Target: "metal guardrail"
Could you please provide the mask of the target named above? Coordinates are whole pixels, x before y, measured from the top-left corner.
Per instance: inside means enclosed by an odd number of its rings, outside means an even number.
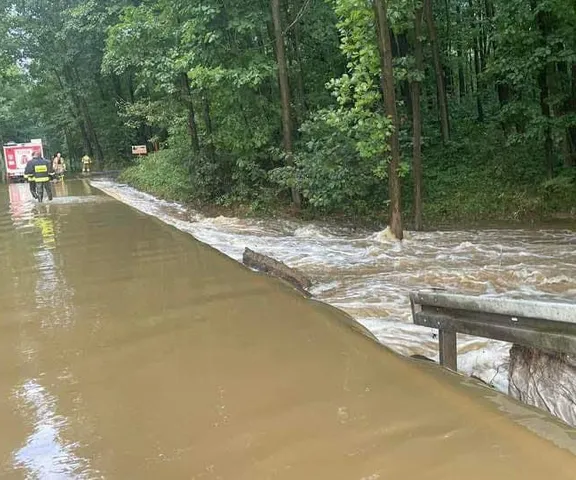
[[[477,296],[449,293],[442,291],[427,290],[410,293],[410,297],[414,324],[439,329],[439,342],[440,364],[452,370],[457,371],[457,333],[465,334],[509,342],[556,353],[576,354],[576,304],[565,301],[539,301],[523,300],[501,297]]]

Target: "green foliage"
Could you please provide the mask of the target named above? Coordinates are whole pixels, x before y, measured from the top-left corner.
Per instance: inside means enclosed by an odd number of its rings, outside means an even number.
[[[540,186],[539,190],[542,200],[544,209],[548,213],[560,212],[566,214],[576,215],[576,169],[570,168],[563,171],[557,176],[551,179],[544,181]]]
[[[479,126],[476,122],[469,120],[462,122],[453,141],[449,146],[433,145],[426,152],[428,167],[425,171],[426,199],[424,205],[425,216],[431,224],[458,222],[467,226],[482,221],[499,221],[503,220],[522,221],[544,217],[556,211],[568,212],[576,206],[576,185],[574,171],[544,182],[546,170],[541,161],[542,147],[535,141],[523,144],[506,144],[504,134],[496,124],[489,126]]]
[[[368,159],[382,158],[387,150],[387,139],[391,132],[392,126],[390,121],[384,114],[382,107],[382,96],[379,85],[380,65],[375,35],[374,16],[370,4],[362,0],[336,0],[333,5],[339,20],[337,25],[340,33],[340,48],[347,61],[346,67],[347,72],[329,82],[328,87],[333,93],[337,104],[336,108],[320,112],[321,120],[338,129],[343,133],[354,138],[357,150],[361,157]],[[381,168],[374,172],[386,172]]]
[[[294,161],[294,167],[280,167],[271,172],[272,179],[286,188],[296,186],[314,209],[320,212],[334,212],[365,213],[369,210],[381,208],[384,199],[383,184],[374,173],[378,165],[376,160],[369,161],[361,156],[357,149],[355,140],[326,120],[326,112],[322,112],[302,126],[301,144]]]
[[[41,123],[36,121],[34,117],[36,112],[32,110],[28,110],[28,104],[30,96],[30,88],[23,72],[14,66],[9,66],[0,77],[0,143],[11,141],[19,142],[26,141],[30,138],[43,133],[43,127]]]
[[[128,168],[124,171],[120,177],[120,181],[125,182],[139,189],[150,193],[161,198],[179,201],[190,201],[193,191],[190,183],[187,169],[182,163],[176,151],[172,150],[166,150],[161,152],[156,153],[143,157],[137,161],[135,165]]]
[[[282,127],[274,39],[267,27],[271,19],[268,0],[208,0],[197,3],[183,0],[55,0],[51,2],[0,0],[0,142],[44,137],[49,153],[60,149],[70,159],[88,153],[110,169],[131,163],[130,144],[144,144],[161,150],[127,169],[123,178],[135,186],[167,198],[228,206],[246,205],[250,212],[268,213],[289,203],[288,188],[298,187],[304,199],[304,214],[325,215],[335,213],[366,215],[383,211],[387,203],[388,141],[393,124],[383,113],[379,63],[372,4],[363,0],[282,0],[282,16],[292,102],[294,133],[293,164],[288,166],[282,148]],[[403,163],[401,167],[405,212],[412,210],[412,120],[410,82],[420,81],[423,124],[424,208],[428,223],[453,219],[468,223],[484,219],[519,219],[575,209],[576,118],[576,5],[569,0],[504,0],[432,2],[450,113],[451,141],[443,145],[439,129],[435,74],[426,25],[422,29],[424,69],[416,69],[414,54],[414,19],[422,0],[387,0],[393,55]]]
[[[503,123],[514,127],[510,132],[510,142],[523,142],[538,139],[543,140],[546,129],[551,128],[555,147],[559,148],[568,126],[576,126],[574,114],[566,111],[566,105],[571,95],[568,65],[576,63],[576,7],[565,0],[541,0],[530,2],[518,0],[507,1],[502,0],[495,2],[494,31],[492,37],[497,53],[489,58],[486,72],[487,78],[508,86],[511,96],[501,110],[500,117]],[[539,77],[545,75],[548,91],[544,101],[556,114],[555,118],[545,117],[536,99],[540,92]]]

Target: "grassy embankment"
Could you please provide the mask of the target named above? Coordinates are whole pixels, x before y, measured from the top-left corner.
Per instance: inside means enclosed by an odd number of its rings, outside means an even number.
[[[430,144],[424,148],[424,216],[426,225],[430,228],[440,225],[468,225],[503,222],[507,224],[544,221],[569,217],[576,218],[576,169],[558,169],[555,177],[547,180],[542,151],[532,145],[519,143],[510,146],[496,129],[484,129],[472,124],[460,127],[459,139],[446,146]],[[191,204],[208,212],[238,215],[268,216],[289,214],[286,194],[276,194],[276,188],[271,183],[255,185],[250,198],[221,195],[209,196],[209,186],[203,185],[202,193],[193,186],[186,167],[182,165],[181,157],[166,150],[142,159],[122,173],[120,179],[136,188],[162,198]],[[385,208],[374,207],[385,202],[372,199],[362,205],[375,205],[361,210],[351,206],[348,210],[324,209],[320,211],[308,206],[300,213],[304,218],[340,220],[349,223],[363,224],[386,223]],[[409,227],[411,222],[412,182],[409,174],[404,181],[405,220]]]

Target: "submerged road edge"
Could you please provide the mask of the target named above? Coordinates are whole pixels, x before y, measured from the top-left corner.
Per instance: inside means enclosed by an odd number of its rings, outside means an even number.
[[[452,385],[458,384],[463,387],[476,391],[481,388],[481,395],[506,418],[511,422],[524,428],[533,434],[576,456],[576,430],[555,417],[539,409],[517,401],[505,393],[496,391],[481,381],[459,372],[454,372],[441,367],[438,363],[417,358],[412,358],[398,353],[380,342],[375,335],[346,312],[321,300],[303,295],[300,291],[288,282],[277,277],[251,269],[241,262],[217,249],[208,243],[197,238],[191,233],[151,213],[138,208],[111,190],[102,185],[96,185],[90,181],[90,186],[119,202],[140,213],[208,247],[216,253],[255,275],[264,277],[281,288],[288,290],[305,301],[316,304],[332,313],[335,319],[355,333],[369,339],[380,348],[409,363],[413,362],[418,364],[425,369],[431,369],[435,372],[440,373],[445,384]],[[435,382],[434,378],[429,381]]]

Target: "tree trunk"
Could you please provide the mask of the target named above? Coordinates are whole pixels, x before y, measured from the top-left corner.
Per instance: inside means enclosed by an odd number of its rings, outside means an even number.
[[[568,152],[567,153],[564,160],[564,167],[569,168],[576,167],[576,127],[570,127],[567,132],[567,140],[566,138]]]
[[[484,60],[490,56],[490,52],[493,48],[492,36],[493,32],[493,22],[495,13],[494,11],[494,7],[491,0],[484,0],[485,19],[483,23],[484,24],[485,46],[485,50],[482,57],[482,71],[484,71],[486,64],[486,60]]]
[[[67,69],[71,92],[79,111],[81,117],[83,118],[84,128],[86,132],[94,151],[94,167],[97,172],[103,167],[104,161],[104,155],[89,109],[86,99],[83,94],[81,77],[76,68],[68,66]],[[78,88],[81,93],[78,95]]]
[[[78,116],[77,121],[81,134],[83,141],[84,150],[84,154],[88,154],[91,158],[95,158],[94,154],[94,150],[88,134],[86,129],[84,121]]]
[[[500,108],[501,109],[502,109],[509,103],[510,99],[510,88],[508,84],[509,83],[502,82],[498,82],[496,88],[497,86],[497,91]]]
[[[72,136],[68,127],[64,127],[64,135],[67,148],[68,152],[69,159],[68,163],[71,171],[72,169],[73,159],[79,159],[83,155],[79,155],[76,146],[72,140]]]
[[[548,75],[549,65],[543,65],[537,76],[537,80],[540,92],[539,99],[541,112],[544,118],[545,125],[544,130],[544,142],[545,164],[549,177],[552,177],[554,173],[554,167],[553,144],[551,130],[551,113],[550,106],[548,102],[550,94],[548,79]],[[531,8],[536,14],[536,24],[542,36],[541,44],[545,45],[552,30],[552,24],[549,12],[541,10],[537,12],[537,5],[535,0],[531,1]]]
[[[492,0],[484,0],[484,3],[486,15],[489,20],[492,20],[495,14],[493,5]]]
[[[477,117],[478,122],[484,122],[484,114],[482,101],[481,96],[482,91],[480,79],[480,72],[481,68],[479,55],[479,51],[476,39],[474,42],[473,52],[474,56],[474,71],[476,83],[476,95]]]
[[[147,143],[152,136],[151,132],[147,132],[147,126],[145,122],[141,121],[138,126],[135,130],[134,134],[136,138],[136,142],[139,144],[143,144]],[[135,95],[133,78],[133,74],[130,72],[124,75],[125,83],[125,87],[127,99],[128,103],[133,104],[135,103]]]
[[[557,66],[558,70],[571,86],[570,91],[565,100],[557,111],[557,115],[572,115],[576,114],[576,63],[569,69],[566,62],[560,62]],[[563,164],[565,168],[576,167],[576,126],[567,126],[564,133],[562,142]],[[562,92],[554,92],[557,94]]]
[[[180,81],[181,100],[186,108],[187,118],[187,127],[190,138],[192,153],[196,156],[200,154],[200,146],[198,130],[197,126],[194,106],[191,95],[189,82],[187,73],[182,72],[179,77]]]
[[[103,151],[93,124],[90,113],[89,114],[88,106],[84,98],[80,97],[79,99],[82,113],[84,118],[84,123],[88,136],[91,140],[91,142],[95,149],[94,154],[94,167],[96,171],[100,171],[103,166],[104,162],[104,156]]]
[[[576,166],[576,126],[570,126],[567,130],[567,138],[569,149],[569,156],[565,157],[565,167],[572,167]],[[572,64],[571,73],[571,97],[569,103],[570,111],[576,114],[576,62]]]
[[[457,53],[458,59],[458,83],[459,97],[460,99],[466,96],[467,91],[466,90],[466,86],[464,68],[464,60],[462,50],[462,48],[459,44]]]
[[[500,110],[504,109],[506,105],[508,105],[510,101],[511,91],[510,87],[508,83],[502,81],[498,81],[496,85],[497,93],[500,109]],[[507,135],[511,132],[512,128],[511,124],[502,118],[500,121],[500,125],[504,133]]]
[[[420,101],[421,91],[420,81],[416,80],[411,82],[411,98],[413,129],[413,166],[414,188],[414,214],[415,230],[419,231],[423,229],[422,214],[422,156],[421,147],[422,125]],[[415,11],[414,34],[414,52],[416,67],[419,72],[424,72],[422,45],[420,39],[421,33],[422,8],[420,8]]]
[[[307,296],[310,296],[309,290],[312,286],[310,279],[298,270],[287,266],[286,264],[273,258],[254,251],[246,247],[243,254],[243,264],[259,271],[265,272],[280,278],[290,283]]]
[[[70,105],[69,109],[71,116],[75,121],[80,131],[83,142],[84,149],[84,153],[88,153],[90,157],[94,158],[94,150],[83,119],[78,99],[73,90],[69,76],[69,70],[65,69],[63,72],[64,80],[71,86],[67,87],[59,72],[54,71],[55,76],[61,89],[64,93],[69,94],[70,101]]]
[[[444,0],[444,3],[446,19],[445,33],[446,39],[446,51],[449,56],[452,50],[451,21],[449,0]]]
[[[469,92],[473,93],[475,90],[475,77],[474,73],[475,69],[474,64],[474,56],[468,52],[467,53],[466,55],[467,59],[467,64],[468,68],[467,69],[469,73],[468,77],[469,83],[468,87]]]
[[[293,59],[296,63],[297,67],[294,72],[295,83],[296,81],[294,92],[298,123],[303,122],[308,110],[308,104],[306,99],[306,95],[304,73],[301,55],[300,54],[300,35],[298,23],[296,20],[295,15],[290,15],[290,24],[295,23],[294,24],[290,32],[290,36],[292,49]],[[301,8],[302,8],[301,1],[297,1],[294,6],[297,15]]]
[[[208,151],[210,158],[211,162],[214,163],[216,162],[216,154],[214,144],[212,119],[211,115],[210,106],[210,102],[208,96],[206,92],[202,93],[203,117],[206,130]]]
[[[389,227],[392,233],[398,240],[402,240],[403,234],[401,211],[401,190],[399,174],[400,155],[399,132],[399,124],[396,106],[395,89],[393,72],[390,30],[388,24],[386,0],[372,0],[375,12],[381,71],[381,80],[383,88],[384,103],[386,115],[390,118],[394,128],[389,138],[391,157],[388,174],[389,178],[389,192],[390,198]]]
[[[280,0],[270,0],[270,5],[272,16],[275,43],[276,56],[278,68],[278,78],[280,90],[282,117],[283,141],[286,158],[286,162],[289,166],[293,164],[293,138],[291,114],[290,89],[288,75],[288,70],[285,52],[285,46],[282,28]],[[300,194],[294,186],[291,190],[293,206],[298,211],[301,206],[301,199]]]
[[[135,98],[134,85],[132,72],[127,75],[127,88],[128,100],[132,105],[135,101]]]
[[[434,67],[436,78],[438,106],[439,110],[441,133],[443,142],[446,143],[450,140],[450,130],[449,121],[448,104],[443,70],[439,50],[436,30],[432,7],[432,0],[423,0],[424,12],[428,29]]]
[[[76,109],[71,106],[69,110],[72,118],[74,119],[80,131],[83,143],[84,150],[84,154],[88,154],[92,158],[94,158],[94,150],[91,143],[90,138],[86,129],[84,121],[81,115],[76,110]]]
[[[445,20],[445,52],[446,58],[450,58],[452,50],[451,19],[450,10],[450,0],[444,0]],[[443,65],[445,84],[447,96],[449,92],[452,96],[456,89],[456,79],[450,62]]]
[[[410,42],[407,34],[403,32],[401,33],[395,34],[391,31],[392,47],[392,58],[407,58],[409,54]],[[410,85],[408,80],[402,80],[398,82],[398,91],[400,95],[400,99],[405,103],[405,107],[407,111],[412,111],[411,102],[411,98]],[[402,123],[400,119],[400,127]]]
[[[545,163],[549,177],[553,177],[554,171],[553,146],[550,124],[551,116],[550,107],[548,103],[549,89],[548,90],[547,68],[543,67],[538,75],[538,82],[540,90],[540,104],[541,112],[545,119],[546,124],[544,130],[544,141]]]
[[[466,96],[467,90],[465,75],[464,44],[463,40],[460,38],[456,45],[458,68],[458,102],[460,103],[462,98]],[[456,15],[458,23],[462,23],[462,19],[461,8],[457,3],[456,8]]]
[[[473,0],[469,0],[470,11],[473,17],[471,28],[476,30],[473,40],[474,71],[476,87],[476,93],[477,119],[480,123],[484,121],[484,112],[481,98],[482,88],[480,79],[482,68],[482,63],[480,55],[481,47],[480,36],[480,22],[474,18],[478,15],[474,10]]]

